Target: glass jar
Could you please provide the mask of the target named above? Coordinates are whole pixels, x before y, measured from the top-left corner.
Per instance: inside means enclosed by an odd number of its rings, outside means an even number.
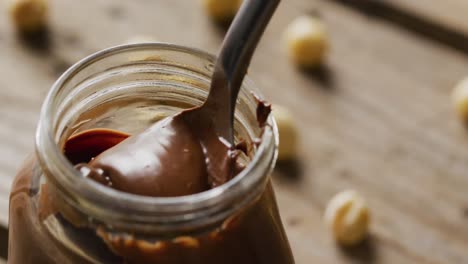
[[[277,132],[274,120],[270,117],[264,129],[259,128],[256,118],[257,102],[253,94],[261,96],[247,77],[239,94],[235,116],[235,137],[237,142],[244,140],[252,147],[241,159],[248,165],[240,174],[222,186],[194,195],[167,198],[147,197],[124,193],[104,186],[81,176],[63,154],[63,147],[69,136],[93,128],[109,128],[132,134],[141,131],[161,119],[187,108],[200,105],[207,96],[215,57],[198,50],[167,44],[138,44],[115,47],[99,52],[80,61],[63,74],[53,86],[43,105],[36,136],[36,152],[27,159],[17,174],[10,197],[9,244],[9,264],[50,263],[146,263],[160,264],[195,263],[292,264],[294,260],[281,222],[269,177],[276,160],[277,150]]]

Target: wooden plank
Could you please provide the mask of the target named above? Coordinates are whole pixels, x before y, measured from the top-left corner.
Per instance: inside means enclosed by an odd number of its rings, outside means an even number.
[[[259,47],[249,72],[256,83],[273,102],[287,106],[293,112],[299,129],[301,144],[298,154],[300,167],[298,176],[293,178],[293,171],[280,167],[273,175],[282,216],[298,263],[468,263],[467,187],[468,133],[455,118],[450,103],[451,87],[468,72],[468,58],[465,54],[415,34],[387,21],[361,13],[338,3],[325,0],[290,0],[282,4]],[[0,222],[7,223],[8,192],[15,170],[33,146],[32,142],[40,105],[50,86],[65,66],[99,49],[120,43],[135,34],[149,34],[162,41],[197,47],[215,53],[224,34],[208,20],[197,1],[184,0],[168,1],[93,1],[51,0],[51,45],[49,49],[32,49],[16,38],[6,16],[0,16],[0,72],[4,77],[0,79],[0,142],[5,155],[0,155]],[[278,40],[289,21],[311,9],[318,9],[329,28],[332,47],[327,62],[320,73],[304,74],[289,64]],[[322,222],[322,211],[333,194],[346,188],[359,189],[369,201],[372,212],[372,239],[358,248],[346,252],[335,246]],[[0,12],[5,12],[4,6],[0,6]]]
[[[437,22],[445,27],[450,28],[468,35],[468,22],[466,19],[468,12],[468,2],[464,0],[446,0],[442,1],[434,0],[421,0],[417,1],[397,0],[379,0],[379,1],[388,3],[388,4],[404,10],[428,20]]]
[[[463,11],[459,12],[466,9],[467,3],[463,3],[463,6],[455,6],[452,0],[446,1],[450,4],[446,5],[444,0],[444,2],[428,0],[418,1],[384,0],[334,0],[346,5],[353,7],[369,16],[389,21],[397,25],[420,35],[430,40],[444,44],[468,53],[468,36],[467,32],[468,24],[463,17],[457,17],[454,13],[466,13]],[[435,12],[442,12],[445,16],[450,17],[457,22],[438,17]],[[438,6],[443,3],[443,8],[439,10]],[[430,2],[430,5],[424,5],[423,2]]]

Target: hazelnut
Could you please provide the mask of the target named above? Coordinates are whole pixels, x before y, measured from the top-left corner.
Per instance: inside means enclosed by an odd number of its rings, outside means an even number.
[[[146,43],[150,43],[157,42],[159,41],[155,38],[151,36],[145,35],[137,35],[130,37],[125,43],[129,44]]]
[[[333,235],[336,241],[346,246],[354,245],[362,241],[366,236],[368,232],[370,217],[367,205],[364,199],[355,191],[351,190],[347,190],[335,195],[328,204],[325,213],[325,220]]]
[[[288,160],[294,158],[296,152],[297,138],[297,134],[296,127],[292,115],[289,110],[283,107],[274,104],[272,112],[277,124],[279,135],[278,160]]]
[[[458,114],[462,120],[468,123],[468,77],[459,82],[454,89],[452,94],[452,98],[455,109]]]
[[[222,22],[230,21],[236,14],[243,1],[241,0],[203,0],[203,5],[207,12],[213,19],[217,21]]]
[[[12,0],[10,7],[10,14],[12,19],[19,31],[26,32],[33,32],[38,31],[42,29],[46,26],[47,20],[48,6],[46,0]]]
[[[173,243],[179,244],[188,248],[198,248],[200,243],[199,242],[198,240],[192,237],[186,236],[182,236],[175,238],[173,241]]]
[[[318,18],[312,16],[304,15],[297,18],[291,23],[290,23],[285,32],[284,37],[287,47],[290,59],[299,66],[310,68],[318,65],[322,62],[328,48],[328,38],[325,26]]]

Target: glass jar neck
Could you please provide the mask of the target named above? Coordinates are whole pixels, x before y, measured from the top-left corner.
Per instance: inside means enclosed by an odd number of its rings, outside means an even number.
[[[36,136],[36,153],[47,182],[55,187],[56,192],[66,204],[84,216],[102,223],[109,223],[118,228],[159,232],[203,227],[215,224],[255,200],[263,190],[276,160],[277,132],[274,120],[270,117],[264,129],[259,129],[256,119],[256,110],[257,102],[251,92],[259,96],[259,93],[248,78],[244,81],[237,103],[235,128],[237,137],[252,142],[257,138],[261,138],[261,144],[252,148],[251,155],[247,156],[248,165],[238,176],[222,186],[200,193],[187,196],[164,198],[139,196],[114,190],[82,177],[62,153],[63,146],[69,136],[86,128],[101,127],[109,119],[118,119],[119,112],[114,112],[111,116],[107,112],[119,103],[147,99],[153,100],[154,104],[162,103],[169,112],[201,104],[207,95],[213,65],[214,57],[199,50],[167,44],[136,44],[110,48],[87,57],[73,66],[61,76],[53,86],[46,99],[42,108]],[[141,119],[132,119],[136,125],[127,127],[129,133],[135,133],[154,122],[152,115],[142,115]]]

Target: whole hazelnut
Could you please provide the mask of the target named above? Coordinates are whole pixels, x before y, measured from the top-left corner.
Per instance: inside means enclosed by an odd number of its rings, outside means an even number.
[[[309,68],[319,65],[323,60],[328,49],[328,37],[325,25],[317,18],[309,15],[304,15],[297,18],[289,24],[284,34],[284,36],[290,59],[299,66]]]
[[[281,106],[273,105],[272,112],[277,124],[279,136],[278,158],[281,162],[281,160],[288,160],[292,159],[296,155],[297,141],[297,131],[292,114],[289,111],[289,110]]]
[[[10,6],[10,15],[15,25],[19,31],[28,33],[38,31],[42,29],[46,26],[47,22],[48,6],[46,0],[12,0]]]
[[[459,116],[463,121],[468,123],[468,77],[459,82],[455,87],[452,93],[452,98],[455,110]]]
[[[210,16],[215,20],[219,22],[226,22],[231,20],[236,14],[243,1],[244,0],[202,0],[204,8]]]
[[[370,219],[369,210],[365,201],[356,191],[348,190],[335,195],[328,204],[325,213],[325,221],[332,233],[336,241],[346,246],[354,245],[362,241],[366,236],[368,232]]]

